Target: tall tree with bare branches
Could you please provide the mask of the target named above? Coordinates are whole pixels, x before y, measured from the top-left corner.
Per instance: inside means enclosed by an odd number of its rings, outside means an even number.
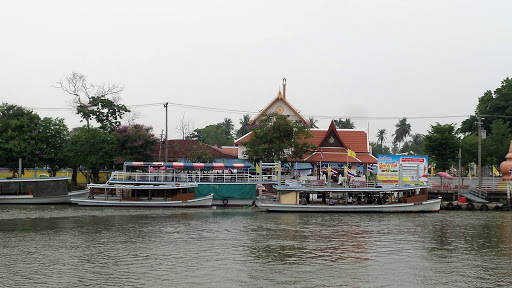
[[[120,93],[125,89],[121,86],[107,83],[97,84],[89,83],[86,76],[77,72],[73,72],[63,80],[58,81],[54,87],[62,90],[73,96],[72,102],[77,114],[86,122],[87,128],[90,128],[90,121],[94,120],[100,125],[100,129],[108,131],[112,131],[121,124],[120,121],[125,113],[131,112],[126,106],[120,103]]]
[[[185,120],[185,116],[183,113],[178,124],[176,129],[179,131],[181,139],[184,140],[189,138],[190,134],[194,131],[193,124],[192,122],[191,124],[191,120]]]

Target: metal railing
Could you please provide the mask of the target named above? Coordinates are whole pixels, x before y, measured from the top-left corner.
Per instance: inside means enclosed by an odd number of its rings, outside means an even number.
[[[195,182],[199,183],[203,182],[208,183],[251,183],[268,182],[272,183],[277,181],[277,177],[274,175],[254,175],[247,173],[228,173],[230,172],[216,173],[186,172],[182,173],[136,172],[130,172],[114,171],[110,177],[109,182],[125,182],[156,183],[185,182]]]

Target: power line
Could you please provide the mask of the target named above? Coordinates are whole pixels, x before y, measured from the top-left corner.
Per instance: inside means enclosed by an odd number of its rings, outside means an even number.
[[[421,119],[437,119],[460,118],[468,118],[475,115],[450,115],[428,116],[346,116],[338,115],[334,116],[318,115],[302,115],[306,117],[313,117],[316,119],[336,119],[340,118],[356,120],[394,120],[404,118],[412,120]],[[259,112],[243,110],[231,109],[214,107],[195,105],[168,102],[168,105],[179,108],[216,112],[224,112],[242,114],[258,114]],[[58,111],[73,111],[76,109],[72,107],[26,107],[33,110]],[[163,101],[158,103],[152,103],[125,105],[129,108],[143,108],[148,107],[161,106],[165,104]],[[483,117],[512,118],[512,116],[504,115],[477,115]]]

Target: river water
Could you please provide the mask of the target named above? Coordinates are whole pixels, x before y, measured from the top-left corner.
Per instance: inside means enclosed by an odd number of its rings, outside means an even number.
[[[489,212],[444,211],[432,214],[273,214],[260,212],[255,208],[179,209],[145,209],[86,208],[65,206],[0,206],[0,287],[469,287],[512,287],[512,212]]]

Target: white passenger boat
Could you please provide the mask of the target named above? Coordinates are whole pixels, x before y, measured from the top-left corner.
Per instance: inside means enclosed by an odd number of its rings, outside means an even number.
[[[88,190],[68,192],[68,185],[69,177],[46,177],[44,178],[12,178],[0,179],[0,204],[63,204],[70,203],[70,198],[83,198],[87,197]]]
[[[177,183],[173,184],[151,185],[138,185],[108,184],[89,184],[89,197],[86,199],[71,199],[72,203],[82,206],[98,206],[121,207],[164,207],[168,208],[177,207],[187,207],[191,208],[202,207],[212,207],[213,195],[208,195],[204,197],[195,198],[194,191],[198,184],[191,183],[181,184]]]
[[[426,187],[382,188],[340,188],[289,186],[277,186],[273,188],[277,191],[278,196],[275,201],[270,201],[258,200],[257,206],[269,212],[307,212],[358,213],[413,212],[439,212],[441,203],[441,199],[435,199],[429,200]],[[321,200],[317,200],[319,196]]]
[[[263,183],[268,186],[278,183],[278,179],[277,175],[268,175],[256,174],[250,172],[251,165],[247,163],[232,163],[228,164],[220,163],[194,163],[172,162],[124,162],[123,171],[114,171],[108,181],[111,184],[164,185],[178,183],[182,184],[193,183],[197,184],[195,192],[197,198],[205,197],[211,194],[215,195],[211,205],[218,206],[228,207],[237,206],[250,206],[254,205],[258,194],[257,183]]]

